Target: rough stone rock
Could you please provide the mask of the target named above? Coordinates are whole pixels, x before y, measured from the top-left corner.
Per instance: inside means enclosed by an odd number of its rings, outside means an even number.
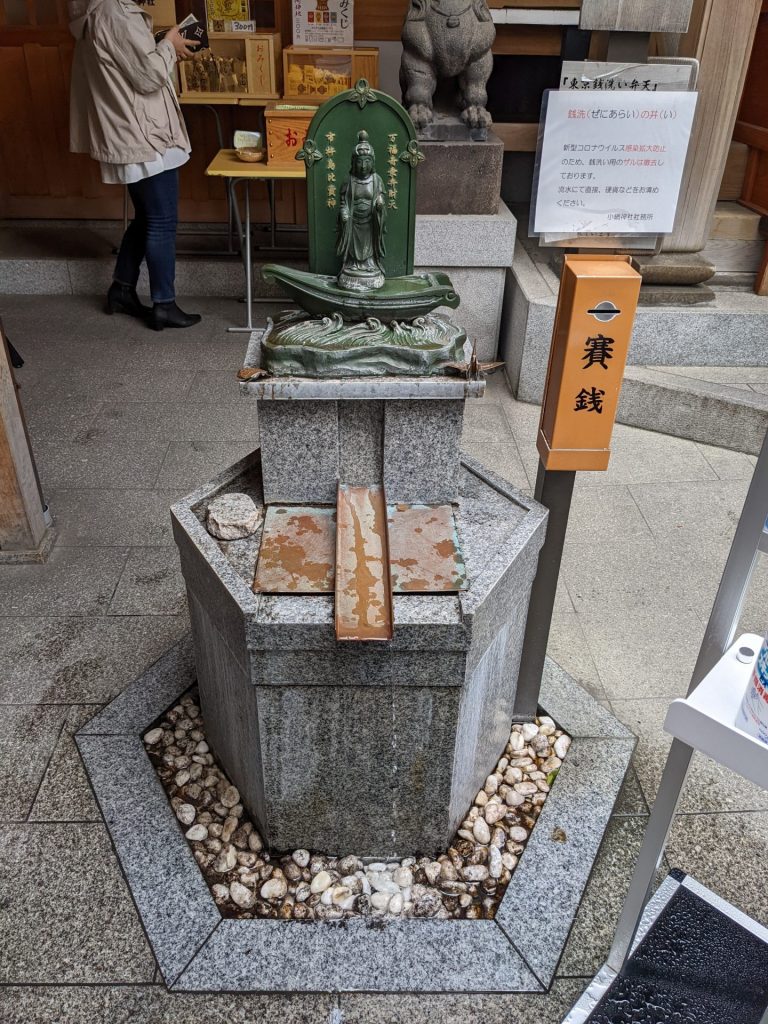
[[[234,869],[237,863],[237,852],[234,846],[230,845],[221,852],[213,863],[213,870],[217,873],[224,874]]]
[[[153,728],[144,735],[144,743],[150,746],[155,745],[163,739],[164,732],[163,728]]]
[[[490,843],[491,835],[488,824],[484,818],[477,818],[473,826],[473,835],[476,841],[481,844],[486,845]]]
[[[235,904],[243,909],[249,909],[253,906],[255,899],[255,894],[249,889],[238,881],[233,881],[229,888],[230,897]]]
[[[253,534],[258,529],[263,515],[252,499],[247,495],[240,493],[232,493],[219,496],[209,504],[205,526],[210,534],[220,540],[231,541],[245,538]]]
[[[327,870],[321,870],[316,874],[312,880],[310,888],[313,894],[318,894],[324,892],[332,883],[332,878],[330,874]]]
[[[181,824],[189,826],[194,822],[196,815],[196,809],[193,805],[186,803],[181,803],[176,809],[176,815]]]
[[[240,796],[239,792],[235,786],[228,785],[220,797],[221,804],[227,809],[231,809],[240,803]]]
[[[281,899],[288,893],[288,884],[285,876],[274,876],[266,881],[260,890],[260,894],[263,899]]]
[[[556,739],[554,746],[554,754],[562,761],[565,757],[572,741],[569,736],[563,735]]]
[[[310,861],[310,855],[309,851],[302,849],[294,851],[291,855],[292,859],[299,868],[303,868],[307,867]]]
[[[311,894],[311,888],[309,884],[305,882],[300,882],[297,886],[294,895],[296,902],[301,903],[307,900]]]

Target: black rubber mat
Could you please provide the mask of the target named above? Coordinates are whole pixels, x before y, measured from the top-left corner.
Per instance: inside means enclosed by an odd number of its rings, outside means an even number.
[[[768,944],[685,886],[680,885],[619,975],[588,1018],[588,1024],[759,1024],[768,1003]]]

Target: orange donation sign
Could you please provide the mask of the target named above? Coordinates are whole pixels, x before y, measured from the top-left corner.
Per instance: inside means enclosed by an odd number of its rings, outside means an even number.
[[[545,470],[606,470],[610,457],[610,444],[641,283],[641,275],[631,266],[630,257],[621,255],[565,255],[537,445]]]

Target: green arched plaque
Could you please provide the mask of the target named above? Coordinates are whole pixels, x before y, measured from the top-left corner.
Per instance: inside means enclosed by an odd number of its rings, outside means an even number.
[[[340,214],[347,195],[345,186],[350,176],[353,155],[363,131],[373,152],[374,170],[380,181],[379,187],[383,208],[380,219],[383,229],[383,248],[379,261],[387,278],[402,277],[413,274],[415,229],[416,169],[423,156],[419,150],[413,125],[405,109],[394,98],[376,90],[362,78],[355,87],[324,103],[312,120],[304,147],[297,156],[307,165],[309,251],[309,268],[311,273],[336,277],[342,268],[341,246],[331,243],[340,236]]]

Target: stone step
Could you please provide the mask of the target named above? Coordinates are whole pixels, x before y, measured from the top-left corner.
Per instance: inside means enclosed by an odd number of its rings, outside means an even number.
[[[766,233],[761,223],[764,219],[761,214],[737,202],[726,202],[717,202],[710,233],[710,239],[728,239],[752,241],[765,237]]]
[[[759,454],[768,426],[768,394],[754,390],[747,384],[700,379],[697,368],[681,367],[627,366],[616,420],[621,423],[754,455]],[[718,374],[718,368],[701,368],[700,372],[710,377],[729,376],[733,379],[749,379],[749,368],[737,368],[729,374]],[[753,376],[767,380],[764,368],[758,368]],[[768,383],[759,386],[768,389]]]

